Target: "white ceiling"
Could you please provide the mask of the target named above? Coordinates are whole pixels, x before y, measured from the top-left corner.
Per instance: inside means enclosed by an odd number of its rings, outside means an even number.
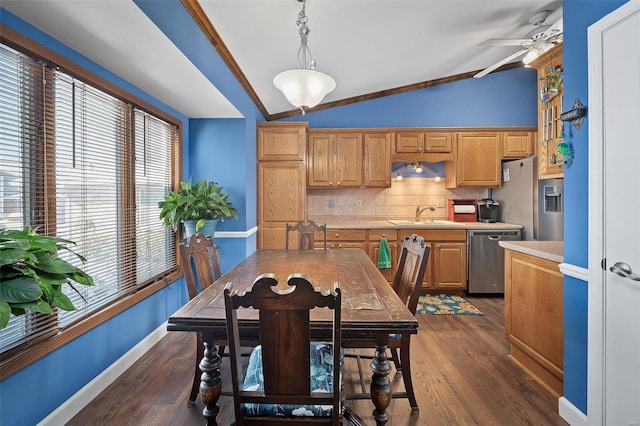
[[[310,33],[309,44],[318,69],[336,79],[337,87],[323,102],[330,102],[483,69],[518,51],[520,46],[478,46],[490,38],[521,38],[535,27],[528,20],[536,11],[547,10],[552,12],[544,24],[552,24],[561,17],[561,0],[307,0],[306,8]],[[67,45],[190,117],[239,117],[239,113],[163,34],[135,4],[127,0],[2,0],[3,7]],[[200,4],[269,114],[294,109],[273,85],[273,77],[279,72],[296,67],[296,54],[300,43],[295,20],[302,5],[296,0],[199,0]],[[127,43],[134,38],[139,43]]]

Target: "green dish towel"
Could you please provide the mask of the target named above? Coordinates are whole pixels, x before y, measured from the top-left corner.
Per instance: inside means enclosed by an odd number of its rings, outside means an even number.
[[[379,269],[388,269],[392,267],[391,262],[391,255],[389,246],[387,241],[386,236],[383,235],[380,240],[380,244],[378,256],[378,260],[377,265]]]

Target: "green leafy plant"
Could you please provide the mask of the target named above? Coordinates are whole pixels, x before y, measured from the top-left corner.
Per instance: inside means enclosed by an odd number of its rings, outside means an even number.
[[[191,220],[196,220],[196,231],[200,229],[204,224],[205,220],[218,219],[222,221],[226,218],[232,217],[237,218],[238,214],[232,203],[228,201],[229,194],[225,194],[221,191],[224,189],[215,182],[208,182],[204,179],[198,181],[193,184],[190,178],[188,182],[181,182],[179,189],[166,195],[164,201],[157,203],[161,209],[159,217],[164,221],[165,225],[171,226],[176,232],[182,221]]]
[[[77,267],[58,257],[58,250],[66,250],[74,254],[84,263],[86,259],[68,247],[76,242],[56,237],[50,237],[37,234],[36,230],[28,226],[22,230],[14,230],[0,229],[0,329],[5,328],[10,318],[10,314],[23,315],[27,309],[51,315],[54,307],[69,311],[76,310],[69,298],[62,291],[62,285],[67,284],[77,291],[73,286],[73,282],[84,285],[93,285],[93,278]]]

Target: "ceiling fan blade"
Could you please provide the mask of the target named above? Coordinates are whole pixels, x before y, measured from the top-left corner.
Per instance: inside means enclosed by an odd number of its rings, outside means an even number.
[[[493,39],[490,39],[480,43],[480,46],[519,46],[523,43],[530,42],[530,39],[524,39],[502,38],[497,38]]]
[[[523,49],[509,56],[498,62],[483,70],[479,72],[472,77],[476,78],[480,78],[484,76],[503,65],[524,54],[531,49]]]

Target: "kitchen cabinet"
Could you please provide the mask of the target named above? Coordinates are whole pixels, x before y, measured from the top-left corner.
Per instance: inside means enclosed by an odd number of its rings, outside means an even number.
[[[403,240],[405,236],[415,233],[424,238],[426,243],[430,245],[431,250],[421,290],[426,293],[439,293],[462,294],[467,288],[467,263],[466,230],[407,229],[403,229],[399,231],[399,241]]]
[[[282,123],[270,123],[268,124],[259,124],[257,130],[257,157],[258,161],[305,161],[306,157],[306,126],[302,126],[298,124]]]
[[[448,131],[426,131],[423,129],[408,129],[396,132],[392,161],[399,161],[416,162],[421,161],[430,162],[451,161],[455,159],[455,145],[454,141],[455,133]]]
[[[367,251],[367,244],[366,237],[367,231],[363,229],[346,230],[341,229],[339,230],[327,230],[327,248],[330,249],[357,248]],[[318,249],[321,245],[321,237],[319,233],[315,233],[315,244]]]
[[[257,143],[258,159],[258,180],[257,196],[258,224],[258,249],[285,249],[286,223],[293,223],[306,218],[306,170],[304,150],[300,151],[300,146],[305,147],[307,123],[288,124],[284,126],[279,123],[259,123],[257,130]],[[274,158],[284,158],[289,160],[274,161]]]
[[[390,283],[393,281],[397,267],[400,253],[402,247],[403,241],[397,241],[397,237],[398,233],[397,230],[368,230],[368,252],[369,256],[376,266],[379,258],[380,242],[382,235],[386,237],[389,246],[391,257],[391,268],[387,269],[380,269],[381,272]]]
[[[558,263],[545,259],[505,248],[505,329],[506,337],[511,345],[510,355],[535,378],[554,393],[558,397],[563,395],[563,351],[564,345],[563,328],[563,276],[560,272]]]
[[[534,143],[536,135],[536,132],[516,131],[501,132],[502,140],[502,159],[519,159],[528,157],[534,153]]]
[[[343,132],[339,133],[319,131],[309,132],[308,143],[307,187],[360,187],[362,183],[362,132]]]
[[[556,147],[562,140],[561,136],[563,123],[559,118],[562,112],[563,96],[562,90],[548,102],[542,102],[540,95],[548,83],[547,78],[550,68],[563,69],[562,44],[553,48],[529,64],[537,70],[538,82],[538,90],[536,94],[538,109],[538,135],[537,133],[539,175],[539,179],[558,178],[563,177],[563,164],[559,157]]]
[[[372,133],[368,132],[364,134],[364,187],[391,187],[391,156],[392,134],[388,132],[380,133]]]
[[[501,161],[502,141],[500,131],[483,131],[481,132],[459,132],[456,136],[456,162],[445,162],[445,188],[470,187],[501,187]]]

